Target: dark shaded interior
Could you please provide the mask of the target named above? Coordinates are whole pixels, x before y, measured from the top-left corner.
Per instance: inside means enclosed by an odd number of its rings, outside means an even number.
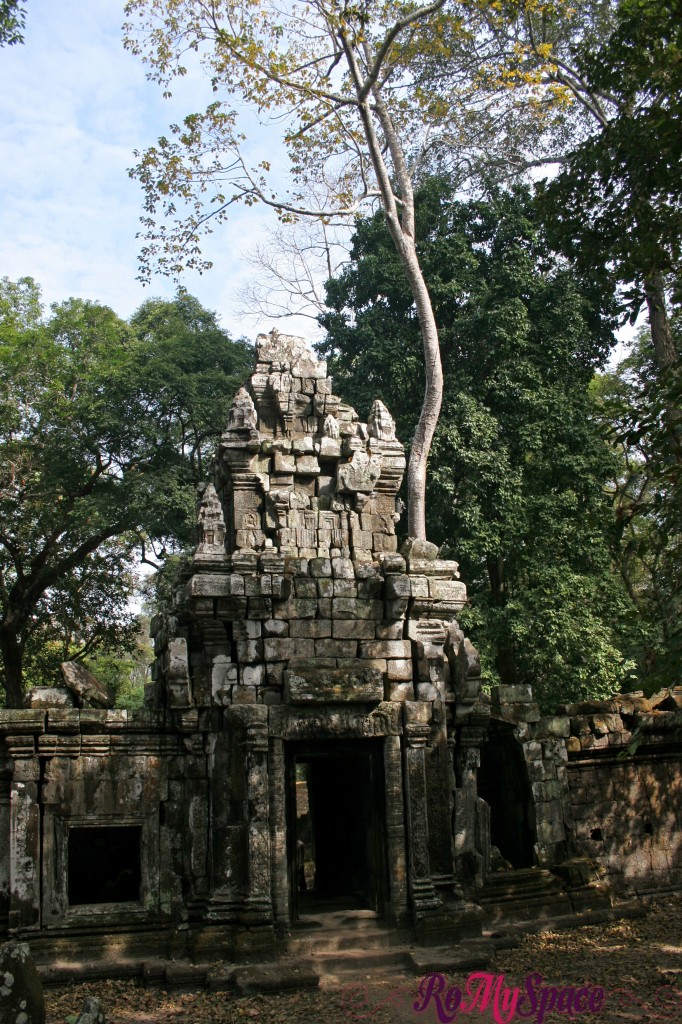
[[[381,741],[356,741],[292,747],[290,751],[289,819],[292,901],[295,911],[324,909],[324,907],[381,909],[385,899],[386,863],[384,840],[385,799]]]
[[[512,726],[493,720],[489,724],[488,741],[481,747],[481,763],[478,773],[478,795],[490,805],[491,842],[514,868],[530,868],[535,864],[534,850],[533,803],[527,770],[520,745],[515,739]]]
[[[70,905],[100,904],[139,901],[141,884],[141,826],[118,826],[88,827],[69,827],[68,838],[68,897]]]

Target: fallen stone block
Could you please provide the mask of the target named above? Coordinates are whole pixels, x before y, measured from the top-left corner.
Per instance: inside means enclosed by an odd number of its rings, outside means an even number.
[[[5,1024],[45,1024],[46,1015],[43,988],[27,943],[10,942],[0,948],[0,1021]]]

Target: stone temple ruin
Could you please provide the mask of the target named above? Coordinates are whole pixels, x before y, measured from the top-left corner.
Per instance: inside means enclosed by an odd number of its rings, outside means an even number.
[[[501,687],[482,695],[477,654],[456,623],[467,596],[454,561],[441,560],[432,544],[396,540],[405,456],[388,410],[377,400],[364,421],[334,394],[325,368],[298,339],[274,334],[257,338],[257,365],[248,385],[236,394],[214,463],[214,477],[198,498],[196,549],[170,609],[153,620],[156,663],[144,710],[130,713],[56,699],[51,706],[0,712],[0,933],[29,941],[38,954],[88,958],[113,949],[130,955],[242,960],[276,955],[299,918],[327,906],[369,907],[393,928],[421,943],[443,943],[479,933],[486,923],[516,916],[582,912],[609,902],[610,894],[679,885],[682,880],[680,777],[681,695],[673,690],[652,703],[639,695],[566,708],[542,719],[528,687]],[[636,756],[618,760],[637,727],[641,740]]]

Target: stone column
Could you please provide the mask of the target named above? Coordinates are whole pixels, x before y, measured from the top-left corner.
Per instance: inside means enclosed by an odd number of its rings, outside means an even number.
[[[403,778],[400,735],[387,735],[384,741],[384,769],[385,775],[387,848],[390,894],[390,911],[395,927],[405,927],[409,921],[407,864],[406,856],[405,811],[403,795]]]
[[[264,705],[243,705],[230,708],[230,717],[238,719],[243,727],[242,751],[247,813],[246,832],[246,882],[241,917],[244,924],[261,925],[272,924],[273,917],[271,892],[268,752],[268,708]]]
[[[10,896],[10,813],[11,771],[13,766],[10,760],[4,758],[4,747],[0,741],[0,938],[6,935],[8,919]]]
[[[430,873],[428,837],[427,795],[425,761],[425,747],[429,736],[432,707],[430,702],[415,702],[405,701],[404,706],[404,770],[407,801],[407,814],[409,865],[409,887],[415,919],[421,914],[440,909],[441,902],[435,891]]]
[[[288,879],[286,814],[286,786],[284,744],[281,738],[271,738],[269,756],[270,766],[269,778],[270,790],[270,828],[272,901],[275,926],[278,933],[285,933],[290,925]]]
[[[33,735],[7,736],[7,750],[14,764],[10,793],[10,894],[9,925],[10,931],[40,929],[40,811],[38,803],[39,760],[35,748],[35,739]]]

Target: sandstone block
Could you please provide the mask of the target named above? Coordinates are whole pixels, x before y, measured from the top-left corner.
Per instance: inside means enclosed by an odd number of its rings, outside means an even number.
[[[411,591],[411,596],[418,598],[427,598],[429,595],[428,579],[424,576],[410,575]]]
[[[263,657],[263,643],[259,640],[237,640],[236,645],[238,662],[242,663],[257,662],[262,661]]]
[[[286,637],[289,633],[289,628],[288,623],[282,620],[272,619],[263,621],[263,634],[267,637]]]
[[[332,620],[328,619],[303,619],[305,620],[292,621],[290,625],[290,636],[293,638],[327,638],[332,636]]]
[[[314,558],[309,561],[308,571],[311,577],[330,577],[332,574],[332,566],[330,558]]]
[[[318,606],[318,602],[313,599],[296,598],[296,599],[291,598],[280,604],[276,604],[273,611],[273,617],[279,619],[291,620],[305,618],[315,618]]]
[[[451,580],[429,579],[429,596],[440,601],[455,602],[466,601],[467,594],[465,584],[459,581]]]
[[[335,579],[333,582],[333,596],[338,597],[357,597],[359,584],[354,578],[352,579]]]
[[[341,442],[337,439],[326,437],[322,437],[320,444],[320,456],[323,458],[340,458],[341,454]]]
[[[392,619],[396,620],[402,618],[406,615],[409,603],[407,599],[394,599],[385,603],[385,617],[388,619]]]
[[[318,578],[317,583],[317,590],[320,597],[331,598],[334,593],[334,581],[329,578]]]
[[[352,561],[348,558],[337,557],[332,559],[332,573],[335,578],[346,579],[354,579],[355,573]]]
[[[293,474],[296,470],[296,460],[294,455],[277,453],[274,456],[274,471],[280,473]]]
[[[258,664],[256,665],[246,665],[242,667],[241,674],[241,681],[243,686],[262,686],[265,680],[265,664]]]
[[[304,455],[296,458],[296,470],[297,474],[312,475],[319,475],[320,471],[319,461],[315,455]]]
[[[264,656],[267,661],[271,660],[275,661],[286,660],[294,658],[309,658],[314,656],[314,641],[310,639],[288,637],[284,639],[268,638],[263,641]]]
[[[388,535],[377,533],[372,533],[372,547],[375,552],[397,552],[397,537],[393,535]]]
[[[257,696],[255,688],[248,686],[242,686],[238,685],[233,687],[232,692],[232,700],[233,704],[253,704],[257,703]]]
[[[313,598],[317,596],[318,590],[316,580],[308,578],[302,577],[294,579],[293,584],[296,597]]]
[[[376,658],[411,659],[411,646],[410,641],[404,640],[375,640],[373,641],[361,642],[359,646],[359,657],[366,658]]]
[[[560,716],[550,716],[542,718],[533,725],[533,734],[534,738],[545,738],[560,737],[564,738],[570,736],[570,721],[568,717]]]
[[[391,574],[386,576],[385,591],[386,600],[392,600],[398,598],[409,598],[411,595],[411,582],[409,576],[402,574]]]
[[[327,639],[320,639],[315,641],[315,652],[316,656],[324,658],[355,658],[357,650],[357,641],[353,640]]]
[[[358,549],[371,551],[372,547],[373,537],[373,533],[360,530],[351,530],[351,542],[354,549]]]
[[[385,686],[385,699],[390,701],[397,702],[412,701],[415,699],[414,688],[412,682],[388,680]]]
[[[397,640],[403,638],[403,629],[404,625],[401,620],[396,621],[392,620],[386,620],[375,623],[375,636],[377,640]]]
[[[332,637],[340,639],[367,640],[373,639],[375,635],[375,627],[373,621],[346,619],[348,620],[334,620],[332,627]]]
[[[404,681],[411,681],[413,677],[413,668],[412,661],[407,659],[387,659],[387,676],[389,680]]]
[[[365,599],[377,599],[381,597],[384,582],[381,577],[369,577],[371,578],[357,580],[357,589],[358,597]]]
[[[42,986],[27,943],[10,942],[0,948],[0,1020],[5,1024],[45,1024],[46,1014]]]
[[[332,617],[342,619],[366,619],[371,618],[378,619],[383,618],[383,602],[376,600],[365,600],[350,598],[333,598],[332,605],[333,612]]]
[[[285,671],[285,699],[292,704],[363,702],[381,702],[384,698],[383,674],[374,667],[353,662],[351,667],[321,669],[316,667],[311,671],[291,670]]]

